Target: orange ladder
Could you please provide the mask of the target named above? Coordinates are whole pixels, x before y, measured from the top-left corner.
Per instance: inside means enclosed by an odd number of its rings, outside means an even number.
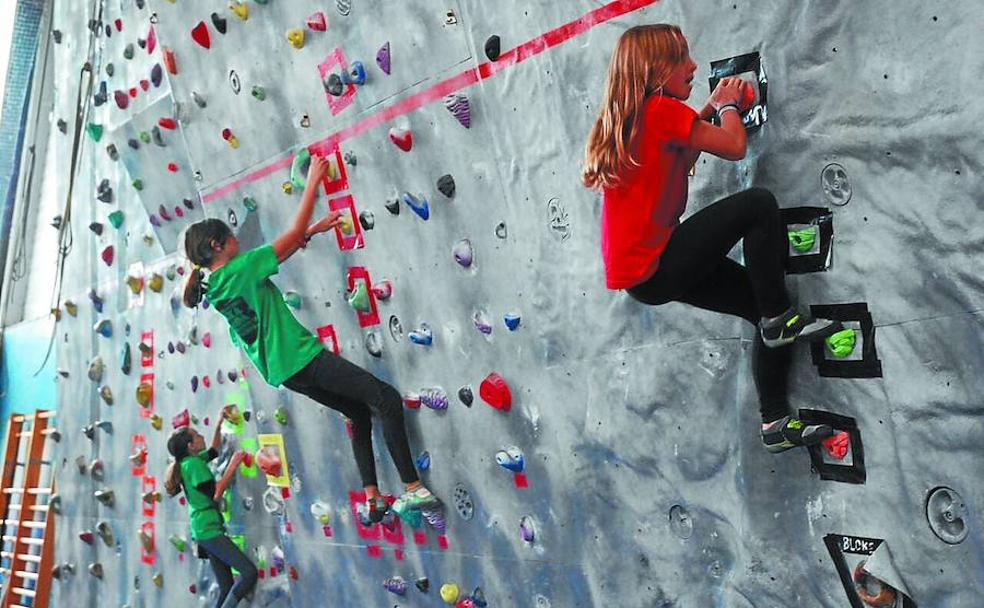
[[[33,608],[47,608],[52,578],[55,519],[47,504],[54,491],[54,468],[52,464],[50,450],[45,461],[46,447],[53,445],[45,440],[58,431],[49,421],[56,415],[53,411],[37,410],[32,414],[11,414],[8,423],[0,484],[0,513],[3,532],[0,556],[0,571],[5,579],[0,592],[0,608],[26,608],[27,603]],[[16,503],[11,500],[16,496],[20,498]],[[47,469],[42,476],[42,467]],[[48,480],[42,484],[42,477]]]

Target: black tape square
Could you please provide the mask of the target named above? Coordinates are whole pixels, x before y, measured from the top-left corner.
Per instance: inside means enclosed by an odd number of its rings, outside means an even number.
[[[817,366],[819,374],[824,377],[869,378],[882,377],[881,363],[878,359],[875,344],[875,330],[871,316],[865,303],[852,303],[850,304],[824,305],[810,305],[811,313],[814,317],[833,319],[858,325],[860,334],[860,352],[856,351],[850,360],[838,360],[827,355],[827,347],[825,341],[814,342],[811,346],[812,362]]]
[[[833,427],[835,432],[840,431],[847,432],[849,439],[849,450],[845,458],[846,464],[841,463],[828,456],[824,448],[820,445],[809,446],[812,468],[819,474],[821,479],[857,484],[864,484],[866,480],[866,472],[864,462],[864,450],[860,432],[854,418],[843,416],[820,410],[800,409],[798,413],[799,419],[805,424],[827,424]]]
[[[780,208],[780,217],[787,231],[809,226],[817,226],[817,241],[808,252],[797,252],[791,243],[787,245],[786,271],[790,274],[798,274],[825,271],[830,268],[832,259],[833,216],[829,208],[815,207]]]
[[[722,78],[730,76],[739,76],[746,73],[751,73],[753,77],[745,77],[757,90],[757,102],[747,111],[742,114],[742,120],[747,132],[757,131],[768,119],[767,98],[768,80],[764,71],[759,53],[753,52],[747,54],[711,62],[711,75],[709,79],[710,91],[712,92]],[[717,116],[711,118],[717,124]]]

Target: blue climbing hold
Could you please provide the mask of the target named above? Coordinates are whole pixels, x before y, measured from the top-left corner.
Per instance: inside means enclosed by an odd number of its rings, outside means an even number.
[[[416,465],[419,470],[423,471],[429,469],[431,463],[431,459],[430,455],[428,451],[424,451],[417,457],[416,461]]]
[[[354,61],[350,67],[349,65],[349,70],[341,73],[341,82],[346,85],[361,85],[365,83],[366,77],[366,72],[363,63],[360,61]]]
[[[103,336],[104,337],[108,338],[112,336],[112,326],[111,321],[107,319],[103,319],[94,325],[94,331]]]
[[[515,472],[523,472],[525,465],[525,459],[523,453],[518,447],[514,446],[498,451],[495,456],[496,462],[505,469]]]
[[[433,336],[432,331],[429,325],[425,323],[422,323],[419,330],[410,331],[408,335],[410,340],[415,344],[427,346],[431,345],[433,341]]]
[[[419,194],[419,198],[412,195],[408,192],[404,192],[403,196],[403,200],[419,217],[425,221],[429,219],[429,205],[427,199],[421,194]]]
[[[513,331],[518,328],[521,322],[521,318],[519,315],[511,314],[505,314],[504,317],[504,322],[507,328],[511,331]]]

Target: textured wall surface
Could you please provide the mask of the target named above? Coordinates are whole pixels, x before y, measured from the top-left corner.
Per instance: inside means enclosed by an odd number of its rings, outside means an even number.
[[[88,48],[90,18],[110,26],[95,39],[96,82],[107,81],[108,101],[88,113],[105,131],[97,144],[85,135],[73,209],[75,246],[67,261],[65,296],[80,308],[57,324],[60,427],[58,490],[64,499],[56,546],[57,561],[76,563],[76,573],[55,583],[54,606],[187,606],[209,597],[209,567],[167,541],[189,533],[185,508],[169,499],[142,513],[142,477],[131,472],[132,436],[147,436],[146,474],[162,478],[171,417],[186,408],[201,422],[231,401],[254,413],[241,434],[227,433],[228,451],[266,432],[283,434],[293,484],[281,513],[265,511],[263,476],[237,479],[229,525],[267,565],[254,606],[439,606],[439,585],[455,580],[466,594],[479,585],[492,606],[822,607],[851,606],[824,538],[832,534],[883,540],[892,553],[880,572],[921,606],[984,606],[984,541],[976,515],[982,505],[982,253],[980,129],[984,48],[977,2],[749,2],[429,1],[247,2],[248,21],[215,0],[105,2],[100,17],[82,2],[55,2],[55,99],[50,121],[68,120],[69,135],[51,129],[44,185],[64,197],[79,68]],[[713,61],[758,51],[768,78],[768,121],[749,139],[749,155],[738,163],[703,158],[691,183],[690,212],[752,184],[772,189],[783,207],[829,207],[835,224],[832,263],[828,271],[790,276],[789,285],[803,304],[866,303],[875,326],[881,378],[820,377],[806,347],[795,350],[792,404],[854,418],[864,443],[865,484],[820,480],[804,450],[773,456],[762,449],[749,361],[751,328],[739,321],[673,304],[650,309],[604,287],[598,242],[599,199],[579,185],[580,154],[601,98],[608,56],[625,28],[652,21],[681,24],[705,84]],[[348,496],[359,484],[342,419],[308,399],[266,386],[230,342],[224,321],[214,310],[173,308],[184,260],[174,253],[178,231],[198,217],[236,217],[245,246],[268,242],[289,225],[301,192],[283,193],[293,154],[305,146],[324,153],[336,146],[355,157],[342,193],[320,197],[318,216],[332,197],[350,193],[357,211],[375,216],[362,248],[343,252],[329,232],[284,264],[274,282],[302,297],[296,316],[311,329],[332,324],[343,355],[408,393],[441,386],[452,396],[449,409],[406,411],[413,451],[431,454],[424,480],[451,505],[457,484],[469,489],[476,511],[469,522],[449,508],[446,539],[428,529],[375,540],[359,534]],[[932,534],[925,512],[929,492],[942,485],[962,495],[967,539],[950,546]],[[377,303],[380,323],[363,329],[346,301],[346,272],[363,265],[374,281],[391,280],[393,296]],[[368,79],[347,98],[326,96],[317,65],[331,58],[364,62]],[[513,390],[512,411],[494,410],[477,397],[479,382],[496,370]],[[843,166],[853,194],[845,206],[821,186],[821,171],[832,162]],[[493,456],[510,445],[525,452],[527,488],[520,488]],[[165,428],[156,431],[135,400],[135,388],[144,373],[154,375],[154,408]],[[426,222],[405,205],[393,216],[383,205],[396,192],[422,193],[431,203]],[[292,48],[284,34],[319,9],[327,18],[326,32],[307,30],[303,49]],[[380,585],[393,576],[430,579],[430,592],[396,597]],[[465,129],[443,103],[450,92],[468,96],[472,125]],[[81,543],[77,534],[106,520],[114,531],[113,545]],[[163,275],[162,293],[131,294],[125,279]],[[173,51],[178,72],[149,83],[164,47]],[[136,529],[152,521],[157,546],[143,563]],[[400,489],[389,456],[377,450],[383,490]],[[476,262],[467,270],[450,253],[460,239],[470,239]],[[403,153],[386,135],[392,126],[412,129],[413,148]],[[177,130],[161,129],[161,144],[138,139],[166,116],[179,120]],[[309,511],[316,500],[331,506],[331,538]],[[78,473],[78,459],[105,461],[105,480]],[[433,328],[432,346],[413,345],[406,334],[426,322]],[[49,285],[38,284],[24,306],[45,312]],[[489,63],[482,48],[490,35],[500,35],[504,57]],[[88,362],[97,355],[107,363],[102,383],[87,379]],[[152,330],[155,354],[143,368],[137,343]],[[189,33],[200,20],[210,32],[209,50],[195,43]],[[453,174],[457,188],[452,200],[437,191],[436,180]],[[91,494],[103,486],[115,490],[116,506],[100,505]],[[373,58],[389,42],[392,73],[384,74]],[[297,577],[268,571],[278,550]],[[523,516],[533,519],[537,537],[525,543],[518,530]],[[370,356],[363,342],[373,333],[384,347],[381,359]],[[134,358],[129,376],[120,371],[120,353],[128,342]],[[113,423],[89,439],[78,429],[97,420]],[[476,312],[486,314],[494,329],[486,336],[473,326]],[[114,190],[109,204],[94,198],[103,178]],[[477,393],[471,408],[454,397],[463,385]],[[127,109],[119,109],[112,92],[132,90]],[[111,338],[92,331],[105,318],[112,322]],[[506,313],[522,316],[515,332],[503,326]],[[101,581],[85,571],[94,561],[105,567]],[[87,295],[91,289],[106,301],[100,314]],[[221,35],[209,16],[214,11],[228,22]],[[698,108],[708,90],[700,85],[689,102]],[[173,220],[150,224],[162,204]],[[126,216],[117,230],[107,220],[117,209]],[[227,127],[239,140],[235,150],[220,135]],[[99,386],[111,388],[114,404],[100,400]],[[278,406],[289,414],[286,426],[273,419]],[[154,13],[156,49],[146,44]],[[101,237],[86,228],[91,221],[105,224]],[[114,246],[111,266],[99,253]],[[389,331],[394,316],[405,335]]]

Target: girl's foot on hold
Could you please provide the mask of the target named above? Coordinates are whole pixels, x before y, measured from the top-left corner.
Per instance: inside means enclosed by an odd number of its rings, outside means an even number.
[[[365,503],[358,505],[357,511],[361,524],[367,527],[380,522],[384,519],[390,507],[384,499],[380,496],[366,499]]]
[[[405,512],[412,510],[434,510],[442,507],[442,502],[424,486],[421,484],[405,492],[395,501],[392,507],[395,512],[403,518]]]
[[[824,424],[814,425],[807,425],[797,419],[787,415],[781,419],[762,425],[761,433],[763,442],[767,450],[772,453],[779,453],[795,447],[815,445],[834,434],[834,429],[829,425]]]
[[[828,319],[815,319],[797,312],[795,308],[791,307],[779,317],[770,319],[762,318],[759,323],[760,331],[763,342],[767,347],[776,348],[790,344],[798,340],[815,341],[822,340],[844,328],[840,321]]]

